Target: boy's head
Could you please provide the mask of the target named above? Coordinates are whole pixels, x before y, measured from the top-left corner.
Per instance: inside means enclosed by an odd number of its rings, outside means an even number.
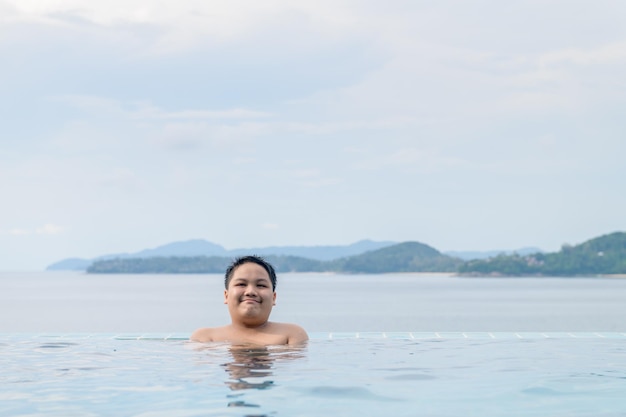
[[[266,261],[262,257],[256,256],[244,256],[235,259],[227,268],[225,274],[225,288],[228,289],[229,284],[235,270],[240,266],[246,263],[254,263],[262,267],[268,273],[270,280],[272,284],[272,290],[275,291],[277,283],[277,279],[275,271],[272,265]]]

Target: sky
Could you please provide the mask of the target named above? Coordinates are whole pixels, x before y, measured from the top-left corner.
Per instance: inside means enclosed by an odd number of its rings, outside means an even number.
[[[509,3],[498,0],[392,0],[384,2],[365,0],[169,0],[0,0],[0,270],[40,270],[59,259],[138,251],[176,241],[202,238],[230,249],[279,245],[344,245],[364,239],[423,242],[439,250],[503,250],[534,246],[548,251],[626,228],[626,1],[524,0]]]

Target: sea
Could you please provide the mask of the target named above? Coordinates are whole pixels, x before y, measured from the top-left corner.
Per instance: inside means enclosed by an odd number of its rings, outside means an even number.
[[[272,320],[299,323],[312,337],[304,346],[238,346],[225,343],[189,342],[189,335],[196,327],[226,324],[229,320],[224,302],[222,275],[93,275],[75,272],[3,272],[0,280],[0,417],[68,416],[197,417],[216,416],[267,417],[368,416],[493,417],[508,416],[531,417],[557,416],[608,417],[626,416],[626,278],[469,278],[438,274],[343,275],[339,274],[280,274]]]
[[[298,323],[310,332],[411,332],[415,331],[506,332],[566,331],[579,332],[626,332],[626,279],[611,277],[520,278],[460,277],[447,274],[388,274],[354,275],[323,273],[283,273],[278,276],[277,301],[271,319],[275,321]],[[221,274],[89,274],[71,271],[0,272],[0,332],[55,332],[165,332],[188,333],[199,327],[224,325],[230,321],[223,301],[224,283]]]

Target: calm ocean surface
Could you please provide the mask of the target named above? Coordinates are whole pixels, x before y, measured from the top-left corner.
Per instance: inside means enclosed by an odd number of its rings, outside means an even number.
[[[626,415],[626,302],[626,279],[488,279],[409,274],[371,275],[283,274],[279,277],[277,304],[272,319],[301,323],[312,335],[310,343],[298,348],[237,346],[188,342],[187,335],[197,327],[225,324],[229,319],[222,301],[223,284],[221,275],[96,275],[35,272],[37,273],[0,273],[0,416],[22,417],[43,416],[131,416],[135,417],[278,416],[368,416],[377,417],[398,416],[543,417],[548,416],[613,417]],[[164,336],[144,339],[135,335],[161,331]],[[169,339],[168,331],[181,335],[178,339]],[[412,332],[398,338],[393,332]]]
[[[310,332],[373,331],[489,331],[496,332],[519,331],[593,331],[626,332],[626,278],[464,278],[441,275],[400,274],[358,275],[296,273],[279,275],[277,305],[273,310],[272,320],[299,323]],[[196,327],[221,325],[230,321],[223,302],[223,277],[217,274],[197,275],[91,275],[73,272],[0,272],[0,332],[192,332]]]
[[[77,416],[188,417],[227,416],[250,417],[388,416],[553,417],[616,417],[626,415],[626,350],[623,339],[600,338],[468,339],[450,338],[417,340],[381,339],[312,339],[305,348],[258,348],[232,347],[227,344],[195,344],[184,341],[118,340],[99,337],[87,338],[24,337],[16,335],[0,338],[0,416],[23,417],[56,417]]]

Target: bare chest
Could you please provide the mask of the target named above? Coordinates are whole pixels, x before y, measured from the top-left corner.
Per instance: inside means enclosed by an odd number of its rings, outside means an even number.
[[[283,345],[288,343],[288,338],[286,335],[260,331],[240,331],[229,329],[220,334],[215,335],[214,340],[219,341],[228,341],[234,343],[265,345]]]

